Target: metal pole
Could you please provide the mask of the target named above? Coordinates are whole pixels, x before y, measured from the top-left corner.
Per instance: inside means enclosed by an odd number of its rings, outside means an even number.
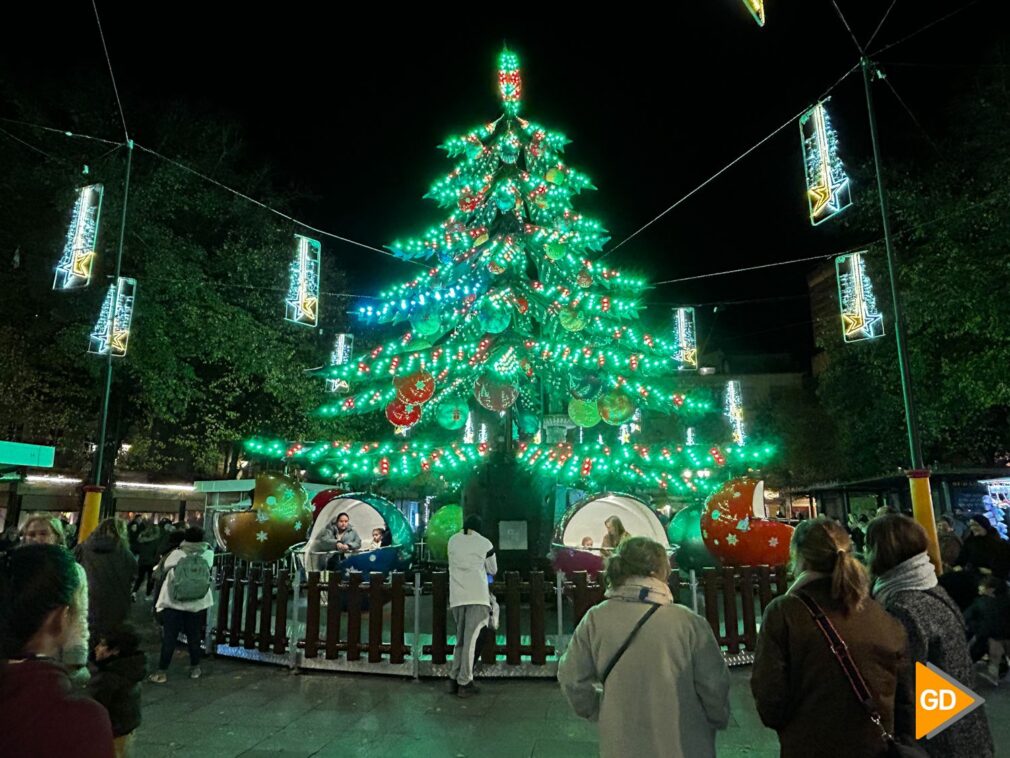
[[[556,602],[557,624],[557,643],[559,647],[564,633],[563,618],[563,593],[565,577],[564,573],[559,571],[556,575]]]
[[[692,611],[697,614],[699,609],[698,596],[698,584],[695,569],[689,569],[689,584],[691,595]]]
[[[411,647],[413,675],[414,680],[419,680],[420,662],[421,649],[420,628],[421,623],[420,616],[421,597],[422,595],[421,574],[415,571],[413,587],[414,607],[413,643]]]
[[[885,248],[894,319],[894,325],[899,369],[910,453],[913,469],[923,468],[923,459],[920,436],[916,419],[907,352],[905,330],[895,272],[894,255],[889,220],[889,211],[886,191],[884,185],[877,126],[871,87],[871,73],[876,70],[871,61],[865,56],[861,60],[869,121]]]
[[[929,471],[925,468],[915,406],[906,344],[907,340],[896,278],[893,246],[889,221],[888,201],[883,179],[878,131],[871,86],[871,76],[877,70],[872,61],[865,54],[861,60],[879,200],[894,320],[895,340],[909,448],[912,466],[908,473],[914,518],[926,530],[929,546],[929,554],[938,572],[942,571],[929,478]]]
[[[290,650],[289,651],[289,667],[292,672],[297,672],[298,668],[299,654],[298,639],[300,631],[299,628],[299,618],[301,587],[301,582],[299,574],[295,566],[293,565],[292,585],[293,593],[291,619],[289,623],[290,632],[289,637]]]
[[[124,185],[124,190],[114,278],[113,282],[112,315],[111,329],[114,335],[115,329],[115,307],[118,296],[119,280],[121,272],[126,221],[134,142],[128,138],[126,143],[127,151],[127,161]],[[95,485],[101,485],[104,459],[104,450],[107,432],[107,425],[113,370],[111,343],[107,354],[106,375],[101,415],[99,439],[95,468]]]

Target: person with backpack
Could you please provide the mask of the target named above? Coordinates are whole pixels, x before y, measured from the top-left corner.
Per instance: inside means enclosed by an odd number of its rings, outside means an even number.
[[[201,629],[206,610],[213,604],[211,589],[211,570],[213,563],[213,550],[204,540],[203,528],[190,527],[186,530],[182,544],[167,556],[164,563],[164,578],[156,604],[156,610],[162,613],[163,627],[162,644],[158,668],[149,678],[152,683],[161,684],[167,682],[167,671],[174,653],[178,635],[185,632],[190,659],[190,679],[200,678]]]

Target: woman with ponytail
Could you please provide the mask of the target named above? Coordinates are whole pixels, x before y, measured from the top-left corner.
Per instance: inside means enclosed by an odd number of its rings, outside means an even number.
[[[755,654],[751,685],[762,723],[778,732],[782,758],[816,755],[820,758],[871,758],[888,755],[888,746],[864,705],[858,700],[848,678],[810,609],[819,608],[842,640],[868,688],[884,729],[893,733],[896,705],[911,705],[912,692],[898,689],[898,675],[907,653],[905,630],[870,597],[867,573],[852,553],[852,542],[846,530],[838,523],[823,517],[801,522],[792,536],[791,549],[793,569],[796,579],[786,594],[773,600],[765,610]]]
[[[889,514],[870,521],[866,538],[867,557],[873,581],[872,596],[905,628],[909,643],[909,662],[901,673],[904,688],[914,688],[914,663],[930,663],[970,688],[974,686],[974,670],[968,646],[964,620],[959,607],[939,584],[927,551],[927,536],[924,528],[911,518],[898,514]],[[930,739],[922,739],[918,745],[931,756],[947,758],[990,758],[995,753],[985,710],[983,705],[957,721]],[[914,735],[914,714],[899,713],[899,730]],[[996,674],[999,660],[991,662]]]
[[[715,731],[726,728],[729,718],[729,674],[719,647],[706,620],[675,603],[668,585],[670,566],[665,547],[645,537],[635,537],[622,541],[606,564],[607,600],[591,609],[581,620],[559,664],[558,678],[564,694],[579,717],[599,721],[600,756],[618,758],[629,756],[676,758],[715,758]]]
[[[87,582],[84,571],[65,548],[53,545],[30,545],[0,556],[0,754],[6,758],[29,756],[73,756],[77,758],[111,758],[114,754],[112,731],[108,714],[102,706],[90,699],[72,696],[70,679],[59,661],[64,650],[83,647],[87,638]]]

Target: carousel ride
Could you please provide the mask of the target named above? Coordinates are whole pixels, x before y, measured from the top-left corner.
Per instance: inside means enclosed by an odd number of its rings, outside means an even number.
[[[655,511],[644,501],[632,495],[612,492],[603,492],[587,497],[569,508],[556,527],[552,547],[552,563],[555,569],[563,572],[586,571],[593,575],[598,574],[603,568],[607,550],[602,543],[607,530],[606,522],[614,518],[618,519],[628,535],[647,537],[667,547],[672,555],[675,551],[668,541],[666,532]]]
[[[209,507],[214,536],[220,549],[243,561],[268,563],[290,557],[301,567],[310,571],[334,568],[346,574],[351,571],[385,573],[408,568],[412,562],[414,550],[413,532],[406,518],[392,502],[371,493],[325,489],[311,498],[303,485],[290,477],[276,474],[262,474],[257,477],[251,502]],[[362,540],[362,549],[339,554],[326,544],[325,532],[341,513],[347,513],[350,523]],[[375,529],[383,530],[382,546],[368,550]]]

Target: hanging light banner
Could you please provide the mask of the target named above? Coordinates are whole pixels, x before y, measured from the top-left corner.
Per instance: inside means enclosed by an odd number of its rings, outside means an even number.
[[[810,218],[812,225],[818,225],[844,210],[852,204],[849,181],[838,155],[838,145],[837,134],[831,125],[823,101],[805,113],[799,120],[805,169]]]
[[[697,370],[698,364],[695,312],[694,307],[675,308],[674,315],[674,328],[676,347],[673,357],[678,363],[678,370],[683,371]]]
[[[350,361],[353,351],[353,346],[354,338],[353,334],[341,333],[336,335],[334,342],[334,346],[330,356],[330,365],[335,366],[344,365]],[[327,391],[332,392],[344,391],[349,388],[347,382],[341,379],[330,379],[326,381]]]
[[[728,420],[732,429],[734,443],[738,445],[744,445],[746,440],[744,417],[740,384],[739,380],[731,380],[726,384],[724,404],[724,414]]]
[[[862,251],[837,257],[835,262],[844,341],[848,343],[877,338],[885,334],[883,316],[877,305],[870,279],[866,272]]]
[[[746,6],[759,26],[763,27],[765,24],[765,0],[743,0],[744,5]]]
[[[106,355],[110,353],[114,357],[124,357],[127,352],[132,319],[137,281],[131,278],[120,277],[118,287],[110,286],[96,325],[90,336],[88,352],[93,354]]]
[[[80,188],[74,205],[62,255],[57,267],[53,286],[53,290],[64,290],[85,287],[90,283],[95,256],[101,206],[103,195],[103,185],[96,184]]]
[[[321,246],[318,241],[296,234],[296,253],[290,268],[290,277],[289,290],[286,300],[285,318],[289,321],[315,327],[318,323],[319,282]]]

